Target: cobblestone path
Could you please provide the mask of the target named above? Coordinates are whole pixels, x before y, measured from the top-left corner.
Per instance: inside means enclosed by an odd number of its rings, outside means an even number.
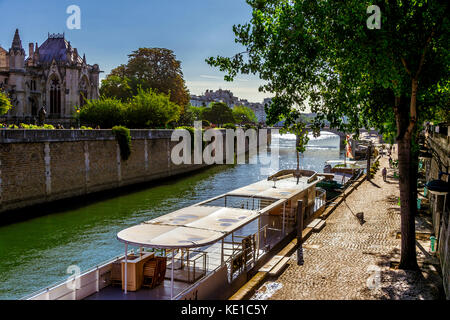
[[[275,300],[338,300],[409,299],[436,299],[441,297],[441,279],[433,266],[420,263],[428,259],[418,248],[418,257],[422,272],[416,272],[397,270],[392,267],[391,262],[400,261],[400,238],[397,234],[400,230],[400,211],[397,201],[399,195],[398,180],[393,179],[393,172],[388,170],[388,182],[383,181],[381,171],[383,167],[388,167],[387,157],[380,159],[380,168],[372,182],[366,181],[357,188],[346,200],[347,206],[343,203],[327,218],[325,228],[318,233],[313,233],[303,245],[304,266],[297,266],[295,252],[290,258],[288,267],[278,278],[268,280],[281,284],[280,288],[268,299]],[[420,218],[416,221],[419,231],[431,231],[428,218]],[[354,213],[363,212],[366,223],[361,226],[350,210],[349,206]],[[426,251],[429,251],[429,240],[419,241]],[[262,285],[257,291],[260,295],[266,288]]]

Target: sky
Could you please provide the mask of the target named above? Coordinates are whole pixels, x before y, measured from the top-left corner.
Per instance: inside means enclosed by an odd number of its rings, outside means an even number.
[[[7,50],[10,48],[16,27],[18,28],[24,49],[28,54],[28,43],[32,42],[42,44],[47,38],[48,33],[64,33],[67,40],[71,42],[72,46],[77,48],[80,56],[85,52],[88,64],[99,64],[102,71],[101,80],[116,66],[126,63],[131,52],[141,47],[156,47],[172,49],[181,64],[186,84],[191,94],[201,95],[208,89],[229,89],[238,97],[254,102],[260,102],[272,94],[259,92],[258,88],[263,82],[257,76],[241,75],[233,82],[227,82],[223,80],[224,73],[206,64],[205,59],[211,56],[231,56],[245,49],[236,43],[231,27],[236,24],[243,24],[251,20],[251,9],[244,0],[131,0],[127,1],[109,0],[41,0],[0,0],[0,46]],[[66,11],[70,5],[78,5],[81,10],[81,30],[69,30],[66,22],[70,15]]]

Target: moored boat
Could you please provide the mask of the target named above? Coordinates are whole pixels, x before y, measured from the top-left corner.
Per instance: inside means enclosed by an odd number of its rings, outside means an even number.
[[[225,299],[229,297],[247,281],[248,275],[257,270],[270,258],[277,246],[290,237],[294,237],[299,211],[305,226],[323,212],[326,201],[326,191],[315,187],[327,177],[313,171],[301,170],[283,170],[265,180],[260,181],[216,197],[126,229],[117,234],[117,240],[124,244],[124,254],[63,282],[27,296],[25,299],[38,300],[80,300],[141,299],[158,300],[171,299],[175,300],[190,299]]]

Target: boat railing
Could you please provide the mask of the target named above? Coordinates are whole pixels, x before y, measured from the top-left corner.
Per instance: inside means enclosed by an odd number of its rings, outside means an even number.
[[[326,190],[320,188],[316,188],[316,194],[314,206],[314,212],[316,212],[326,205]]]
[[[195,282],[199,276],[201,280],[207,273],[207,253],[205,252],[196,251],[197,255],[193,258],[190,258],[187,262],[187,266],[188,276],[187,278],[189,283]],[[191,278],[192,275],[192,280]]]
[[[57,282],[48,287],[43,288],[21,298],[20,300],[51,300],[70,299],[74,300],[81,299],[79,292],[84,291],[83,289],[87,287],[92,287],[92,294],[109,285],[111,271],[109,267],[113,262],[121,260],[125,258],[125,255],[119,255],[112,259],[110,259],[88,269],[77,275],[76,274],[65,279]],[[133,255],[133,249],[128,253]]]

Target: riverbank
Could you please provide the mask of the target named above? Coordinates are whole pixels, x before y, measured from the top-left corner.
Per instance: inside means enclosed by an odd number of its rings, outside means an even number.
[[[290,255],[287,268],[280,276],[272,278],[258,288],[252,299],[289,300],[368,300],[391,299],[419,299],[430,300],[443,298],[442,281],[438,271],[438,262],[417,248],[420,272],[405,271],[395,269],[397,263],[400,259],[400,213],[397,201],[399,195],[398,180],[394,178],[392,170],[388,170],[388,182],[383,182],[380,169],[373,180],[364,182],[327,218],[325,227],[319,233],[314,233],[303,243],[303,266],[297,266],[297,253]],[[432,231],[430,215],[419,215],[416,219],[417,233],[426,234]],[[419,237],[418,242],[425,252],[429,252],[430,238]],[[352,213],[364,212],[365,222],[362,226]],[[380,168],[388,167],[388,158],[380,158]]]

